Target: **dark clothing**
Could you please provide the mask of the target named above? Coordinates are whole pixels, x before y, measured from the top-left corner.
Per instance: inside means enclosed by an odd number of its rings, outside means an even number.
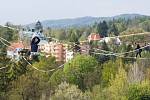
[[[139,44],[138,43],[136,50],[136,57],[139,55],[141,58],[141,54],[142,50]]]
[[[150,50],[150,46],[147,46],[145,43],[146,48],[145,46],[145,50],[149,52]]]
[[[136,53],[136,57],[139,55],[141,58],[141,53]]]
[[[31,45],[34,44],[38,44],[40,42],[40,38],[36,36],[31,40]]]
[[[37,37],[34,37],[31,41],[31,52],[37,52],[38,50],[38,44],[40,41],[41,40]]]
[[[32,44],[31,47],[31,52],[37,52],[38,50],[38,45],[34,44]]]

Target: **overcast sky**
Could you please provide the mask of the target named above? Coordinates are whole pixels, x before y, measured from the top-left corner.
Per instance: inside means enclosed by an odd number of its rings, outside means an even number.
[[[108,16],[112,16],[120,14],[129,13],[135,13],[147,15],[150,15],[150,0],[0,0],[0,24],[4,24],[5,22],[9,21],[15,24],[25,24],[39,20],[55,19],[70,18],[80,17],[87,16],[97,16],[101,17]]]

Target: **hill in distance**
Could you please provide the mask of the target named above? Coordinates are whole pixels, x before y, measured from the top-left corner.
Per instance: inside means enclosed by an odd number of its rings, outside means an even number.
[[[135,18],[146,17],[150,17],[150,16],[143,15],[137,14],[123,14],[119,15],[110,17],[91,17],[89,16],[77,18],[67,19],[52,20],[48,20],[42,21],[41,22],[44,28],[49,28],[47,27],[54,28],[61,28],[76,27],[82,27],[89,26],[95,23],[95,22],[99,22],[105,20],[105,21],[109,21],[115,19],[121,19],[119,18],[123,19],[127,19],[126,20]],[[32,28],[35,26],[35,23],[30,23],[32,24],[24,25]]]

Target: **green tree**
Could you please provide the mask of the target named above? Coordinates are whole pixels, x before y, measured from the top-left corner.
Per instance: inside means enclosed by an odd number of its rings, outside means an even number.
[[[120,35],[119,34],[118,30],[115,24],[112,24],[111,29],[110,27],[110,32],[114,34],[116,36]]]
[[[52,89],[54,87],[55,88],[60,84],[62,83],[60,82],[64,82],[66,79],[66,77],[62,69],[60,69],[58,70],[51,75],[53,76],[51,76],[49,81],[51,86],[52,86]]]
[[[150,98],[150,85],[149,81],[144,81],[140,84],[141,83],[135,84],[131,84],[129,87],[128,95],[126,96],[128,96],[128,100],[149,100]]]
[[[46,58],[45,56],[41,56],[40,59],[40,61],[38,62],[34,62],[33,65],[34,66],[40,69],[45,70],[49,70],[57,67],[57,65],[55,57],[49,56],[51,57]]]
[[[105,89],[101,92],[103,92],[102,94],[102,98],[104,98],[104,100],[129,100],[127,99],[128,85],[127,78],[127,74],[122,65],[118,66],[119,68],[117,74],[116,73],[115,78],[110,79],[110,85],[108,87],[104,88]]]
[[[145,31],[150,32],[150,20],[147,20],[143,22],[138,25],[143,28]]]
[[[88,88],[89,87],[91,87],[90,85],[94,85],[92,83],[93,82],[97,80],[93,78],[97,77],[93,74],[94,75],[91,74],[95,72],[94,71],[98,65],[98,63],[93,57],[89,56],[81,55],[77,55],[75,58],[66,64],[65,64],[64,68],[64,72],[69,82],[74,84],[78,85],[80,89],[84,90]],[[91,82],[91,84],[88,86],[87,81],[86,83],[87,79],[88,78],[92,80],[88,82]],[[93,75],[91,76],[87,77],[88,75]]]
[[[97,26],[97,30],[100,35],[100,36],[105,37],[109,36],[108,35],[108,26],[106,22],[106,21],[101,22],[103,23],[100,22]]]
[[[35,26],[35,30],[38,31],[43,31],[43,27],[41,22],[39,21],[38,20]]]
[[[114,79],[117,72],[118,72],[118,68],[120,64],[120,61],[122,60],[118,60],[114,61],[110,61],[106,63],[103,64],[102,75],[101,79],[103,80],[101,81],[103,86],[104,86],[104,87],[109,85],[111,79]]]
[[[78,88],[76,85],[71,85],[65,82],[61,83],[58,87],[58,89],[56,89],[55,94],[50,98],[53,100],[91,100],[90,96],[86,95],[84,95],[84,93],[79,89]]]
[[[71,30],[71,32],[69,34],[68,38],[70,42],[78,42],[79,38],[78,34],[73,30]]]
[[[40,85],[40,78],[32,72],[29,73],[25,75],[23,75],[17,78],[19,79],[12,81],[11,86],[11,88],[9,92],[8,91],[9,96],[9,98],[8,96],[9,100],[31,100],[29,99],[34,100],[40,100],[40,97],[42,93],[42,89]]]

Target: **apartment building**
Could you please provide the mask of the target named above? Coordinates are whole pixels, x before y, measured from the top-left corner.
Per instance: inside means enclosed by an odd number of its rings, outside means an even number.
[[[40,47],[40,51],[43,52],[44,52],[55,57],[56,59],[56,61],[61,62],[65,62],[66,60],[66,46],[64,44],[60,43],[53,42],[49,42],[49,43],[44,44],[41,46]]]

